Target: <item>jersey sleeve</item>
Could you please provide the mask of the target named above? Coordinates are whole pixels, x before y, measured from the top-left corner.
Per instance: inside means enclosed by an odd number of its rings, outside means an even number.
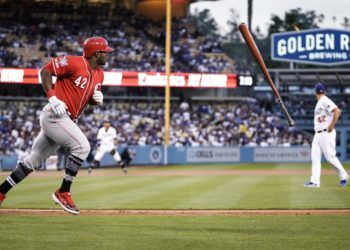
[[[99,73],[99,83],[96,85],[95,90],[96,91],[100,91],[102,90],[102,86],[104,79],[104,74],[102,70],[100,70]]]
[[[99,75],[100,79],[102,79],[99,83],[98,82],[94,88],[94,91],[101,91],[102,93],[102,85],[104,77],[103,71],[100,71]],[[94,99],[93,101],[92,95],[93,97],[93,93],[90,97],[89,102],[87,102],[91,105],[98,105]]]
[[[327,100],[326,98],[324,102],[323,105],[324,103],[324,107],[329,113],[333,113],[332,112],[336,107],[337,109],[337,106],[331,99],[327,98]]]
[[[54,57],[50,59],[52,60],[43,67],[43,68],[47,70],[52,73],[52,75],[56,76],[57,77],[66,76],[72,73],[74,68],[74,60],[72,57],[68,56],[61,56],[59,57]]]
[[[99,91],[101,91],[101,88],[104,81],[104,73],[101,69],[101,76],[102,80],[101,81],[101,85],[98,87],[100,88]]]

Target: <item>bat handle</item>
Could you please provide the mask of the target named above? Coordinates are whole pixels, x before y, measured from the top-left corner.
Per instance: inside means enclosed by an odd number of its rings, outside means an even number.
[[[281,98],[282,97],[278,97],[276,100],[277,103],[279,104],[282,111],[286,117],[288,121],[289,126],[292,127],[296,125],[295,121],[292,119],[285,106]]]

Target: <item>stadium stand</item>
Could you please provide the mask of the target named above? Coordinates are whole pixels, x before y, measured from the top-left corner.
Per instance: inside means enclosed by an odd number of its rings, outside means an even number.
[[[307,145],[311,142],[298,130],[290,131],[284,122],[268,110],[261,108],[260,103],[243,101],[231,102],[176,101],[172,103],[172,116],[171,145],[178,146],[227,146],[231,145],[246,146],[276,146]],[[96,134],[104,117],[109,117],[113,126],[117,128],[120,142],[132,145],[163,145],[164,110],[162,101],[149,101],[131,100],[109,102],[100,107],[89,107],[80,119],[78,123],[87,136],[92,146],[96,146]],[[30,148],[36,135],[39,131],[39,113],[46,102],[8,101],[0,101],[0,120],[1,142],[0,149],[7,154],[22,154]]]
[[[68,54],[82,55],[81,45],[85,38],[95,35],[105,37],[116,50],[111,54],[106,68],[118,71],[164,71],[164,23],[149,20],[119,6],[112,8],[105,3],[93,4],[85,2],[84,8],[79,8],[72,2],[25,1],[25,11],[12,1],[0,2],[0,30],[0,67],[13,67],[40,68],[50,57]],[[181,101],[180,97],[171,104],[171,146],[226,146],[230,145],[245,146],[275,146],[308,145],[311,139],[298,130],[289,130],[276,109],[261,101],[205,101],[195,100]],[[87,109],[79,121],[79,125],[86,134],[93,147],[96,147],[96,133],[104,117],[108,116],[118,130],[120,142],[132,145],[163,145],[164,110],[162,100],[155,98],[164,95],[162,88],[129,88],[133,99],[118,100],[109,98],[110,95],[119,96],[127,94],[119,87],[105,87],[107,105]],[[0,102],[0,125],[1,137],[0,154],[24,154],[30,148],[39,129],[38,117],[41,109],[46,103],[46,99],[37,98],[44,95],[41,85],[24,86],[12,85],[0,86],[0,95],[5,96],[13,95],[7,100],[3,98]],[[174,19],[172,33],[172,71],[210,73],[249,73],[249,67],[241,61],[229,58],[223,51],[220,44],[216,39],[205,34],[201,34],[189,19]],[[292,109],[292,116],[304,117],[308,120],[313,108],[313,104],[291,99],[285,103]],[[29,98],[27,102],[13,97],[15,93]],[[171,91],[181,97],[181,89]]]
[[[164,22],[156,22],[135,14],[131,11],[120,7],[112,9],[106,4],[86,4],[78,7],[72,3],[48,2],[44,1],[40,2],[32,1],[27,1],[25,14],[18,10],[18,5],[5,1],[0,7],[7,12],[0,12],[0,46],[1,50],[0,67],[21,67],[40,68],[49,57],[67,54],[82,55],[81,45],[85,38],[92,36],[103,36],[116,48],[105,68],[128,71],[153,71],[164,72]],[[178,20],[174,18],[173,29],[173,54],[172,63],[173,71],[211,73],[230,73],[234,71],[235,62],[231,59],[221,50],[220,45],[214,38],[198,33],[194,24],[185,19]],[[49,8],[50,12],[44,11]]]

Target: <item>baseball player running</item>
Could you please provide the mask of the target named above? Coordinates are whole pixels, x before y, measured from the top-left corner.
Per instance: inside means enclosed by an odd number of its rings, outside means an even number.
[[[349,176],[339,160],[336,156],[336,136],[335,125],[340,115],[340,111],[336,104],[325,95],[325,86],[321,83],[315,84],[315,91],[317,102],[314,112],[314,126],[315,134],[313,139],[311,151],[312,165],[310,181],[304,184],[305,187],[320,187],[321,165],[321,156],[323,152],[326,159],[338,172],[340,180],[340,186],[345,187],[348,183]]]
[[[122,164],[121,157],[116,149],[117,141],[117,134],[116,129],[112,127],[110,122],[108,119],[104,119],[103,123],[103,127],[99,129],[97,136],[98,144],[99,145],[97,151],[96,156],[95,154],[94,159],[89,168],[88,173],[91,173],[92,169],[93,168],[97,168],[100,166],[100,162],[105,153],[110,153],[113,157],[115,161],[117,161],[118,165],[121,165],[122,169],[125,174],[127,173],[127,167],[123,164]]]
[[[75,214],[79,214],[79,211],[75,205],[71,197],[70,188],[74,178],[77,174],[83,162],[89,154],[90,146],[86,137],[77,125],[76,121],[88,103],[94,105],[101,105],[103,102],[103,95],[101,91],[101,85],[104,79],[104,75],[100,66],[105,64],[107,59],[107,53],[112,51],[105,39],[101,37],[91,37],[84,42],[83,49],[83,56],[63,56],[54,58],[40,70],[41,81],[48,97],[48,103],[43,109],[40,115],[40,122],[41,130],[33,145],[29,156],[19,163],[14,170],[0,186],[0,205],[6,197],[7,192],[40,166],[41,162],[47,158],[52,154],[61,146],[66,147],[69,152],[67,163],[65,167],[65,175],[63,179],[61,187],[52,194],[52,199],[66,211]],[[58,78],[53,88],[52,75]]]

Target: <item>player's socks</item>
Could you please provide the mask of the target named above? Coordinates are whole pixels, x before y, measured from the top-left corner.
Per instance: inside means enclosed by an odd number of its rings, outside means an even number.
[[[33,170],[27,167],[21,162],[20,162],[15,169],[6,179],[0,186],[0,193],[5,194],[17,184],[28,176]]]
[[[0,193],[5,194],[13,187],[8,180],[9,177],[10,179],[10,175],[0,186]]]
[[[66,175],[63,180],[62,183],[62,184],[59,190],[60,193],[66,192],[70,192],[70,188],[73,180],[73,177],[67,174]]]

